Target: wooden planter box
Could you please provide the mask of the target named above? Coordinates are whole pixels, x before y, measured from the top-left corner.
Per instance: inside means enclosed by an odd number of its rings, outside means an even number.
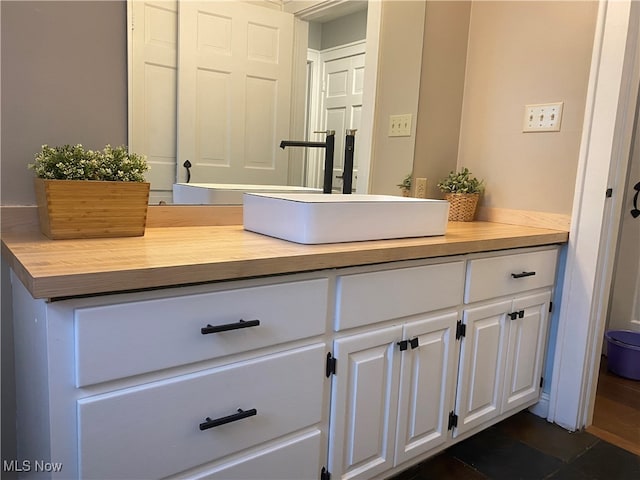
[[[36,178],[34,183],[39,217],[40,228],[43,234],[52,239],[70,239],[143,236],[145,230],[150,184],[135,182],[64,180],[49,180]]]

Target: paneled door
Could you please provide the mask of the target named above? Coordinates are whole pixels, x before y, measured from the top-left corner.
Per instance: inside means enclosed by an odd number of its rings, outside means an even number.
[[[511,307],[511,301],[500,301],[486,305],[467,309],[463,312],[463,322],[466,326],[466,334],[462,339],[459,366],[456,405],[458,418],[457,427],[454,431],[455,437],[484,423],[499,415],[501,411],[502,386],[505,367],[505,349],[507,330],[506,317]]]
[[[417,342],[401,354],[400,394],[398,404],[398,417],[396,439],[395,466],[400,464],[443,444],[448,440],[448,414],[454,407],[455,379],[458,366],[457,362],[459,351],[456,345],[456,325],[459,315],[457,311],[453,311],[408,323],[404,328],[403,339],[413,339]]]
[[[130,121],[129,130],[129,147],[131,151],[146,154],[151,169],[144,175],[151,184],[150,203],[156,203],[161,200],[170,202],[172,197],[172,186],[175,181],[176,169],[176,127],[177,47],[178,7],[176,1],[131,1],[127,4],[129,9],[130,61],[129,66],[131,70],[129,100]]]
[[[287,155],[279,146],[280,140],[288,138],[289,126],[293,47],[293,14],[243,2],[208,2],[187,1],[179,3],[178,90],[178,181],[184,181],[186,172],[182,165],[186,159],[191,162],[191,182],[276,184],[287,185]]]
[[[509,325],[509,336],[505,367],[505,380],[501,413],[515,409],[539,398],[541,389],[540,382],[546,345],[549,303],[551,298],[551,291],[522,297],[514,299],[511,312],[523,312],[517,318],[508,321]]]
[[[342,191],[342,178],[344,166],[345,135],[347,129],[359,129],[362,111],[365,59],[364,42],[344,47],[340,47],[322,52],[323,76],[322,115],[322,130],[336,130],[335,143],[334,170],[333,186],[334,190]],[[356,131],[355,142],[354,169],[354,187],[357,173],[358,157],[358,135]]]
[[[334,351],[338,370],[333,380],[330,421],[329,468],[332,478],[347,480],[367,480],[393,467],[394,434],[397,415],[397,394],[399,375],[399,365],[396,342],[402,338],[402,326],[396,325],[338,339],[334,343]]]

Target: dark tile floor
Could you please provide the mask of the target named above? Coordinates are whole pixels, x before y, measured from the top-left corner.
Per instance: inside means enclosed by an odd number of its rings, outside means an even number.
[[[524,411],[451,447],[440,454],[395,476],[391,480],[446,480],[450,479],[471,480],[481,479],[500,480],[540,480],[544,479],[567,480],[640,480],[640,457],[606,442],[586,432],[571,433],[528,412]]]

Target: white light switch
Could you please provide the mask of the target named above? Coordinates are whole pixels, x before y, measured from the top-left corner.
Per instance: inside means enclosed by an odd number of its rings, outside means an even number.
[[[563,102],[531,105],[525,105],[525,109],[523,123],[523,132],[555,132],[560,131],[561,120],[562,118]]]
[[[389,132],[388,136],[392,137],[395,136],[411,136],[411,130],[412,114],[404,114],[402,115],[391,115],[389,123]]]

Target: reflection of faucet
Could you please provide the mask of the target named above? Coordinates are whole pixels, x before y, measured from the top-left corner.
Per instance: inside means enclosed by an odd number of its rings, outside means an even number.
[[[334,158],[335,135],[335,131],[331,130],[327,130],[326,132],[314,132],[317,133],[326,133],[326,142],[298,141],[282,140],[279,147],[283,149],[286,147],[308,147],[325,148],[324,176],[323,189],[323,193],[330,194],[332,190],[332,181]]]
[[[355,135],[356,129],[349,129],[346,131],[344,165],[343,178],[343,194],[352,194],[353,163],[354,163]]]

